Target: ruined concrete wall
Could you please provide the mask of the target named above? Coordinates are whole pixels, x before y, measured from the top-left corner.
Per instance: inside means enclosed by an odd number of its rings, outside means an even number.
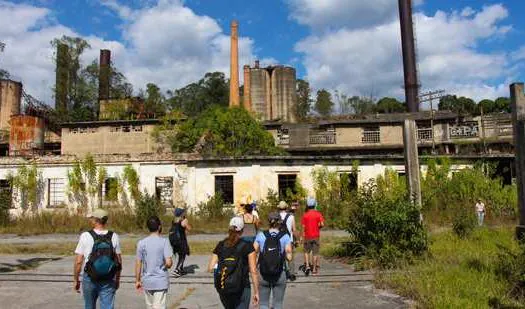
[[[63,128],[62,133],[62,143],[61,148],[62,154],[69,155],[100,154],[124,154],[155,153],[158,146],[152,136],[155,125],[126,125],[124,126],[110,126],[86,128]]]
[[[15,115],[20,114],[21,105],[22,89],[22,85],[21,83],[9,80],[0,80],[0,130],[10,130],[10,120],[11,116]]]
[[[384,125],[380,127],[380,140],[382,145],[398,145],[403,144],[403,140],[402,127],[401,125]]]
[[[296,100],[296,73],[295,69],[290,67],[279,66],[274,68],[271,77],[272,91],[271,95],[272,101],[272,119],[281,119],[286,122],[295,122],[294,111]]]
[[[269,98],[267,96],[268,89],[267,88],[268,84],[269,76],[268,72],[263,69],[250,68],[250,90],[251,106],[253,111],[263,120],[268,120],[267,113],[267,102],[269,102]],[[247,95],[245,92],[245,96]]]
[[[335,146],[362,146],[362,135],[363,129],[359,127],[336,127],[336,142]]]

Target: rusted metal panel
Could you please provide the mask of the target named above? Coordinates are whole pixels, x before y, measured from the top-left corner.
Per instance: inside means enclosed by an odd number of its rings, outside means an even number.
[[[9,155],[12,156],[29,156],[41,153],[44,148],[45,124],[45,119],[26,115],[15,115],[11,117],[10,124]]]

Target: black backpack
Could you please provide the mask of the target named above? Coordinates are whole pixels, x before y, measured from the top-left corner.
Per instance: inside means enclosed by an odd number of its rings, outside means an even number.
[[[85,266],[84,270],[92,280],[98,282],[112,280],[114,277],[117,271],[121,269],[121,265],[119,264],[112,242],[113,231],[108,231],[107,235],[99,235],[92,230],[88,231],[94,240],[94,245]]]
[[[276,282],[282,274],[284,267],[284,256],[281,249],[280,239],[287,234],[280,232],[273,237],[268,231],[264,231],[265,238],[264,249],[260,254],[259,259],[259,268],[261,275],[263,279],[271,283]]]
[[[287,222],[291,215],[292,214],[288,213],[285,216],[285,217],[281,223],[280,230],[281,231],[291,236],[291,231],[288,229]]]
[[[245,287],[247,278],[245,278],[245,269],[248,265],[245,265],[245,259],[241,253],[247,243],[243,241],[240,241],[236,246],[231,248],[227,247],[222,243],[219,254],[218,266],[214,278],[214,284],[217,291],[220,295],[226,295],[241,294]]]
[[[168,238],[172,247],[173,248],[177,248],[181,246],[182,240],[181,230],[179,226],[180,226],[180,223],[173,223],[168,235]]]

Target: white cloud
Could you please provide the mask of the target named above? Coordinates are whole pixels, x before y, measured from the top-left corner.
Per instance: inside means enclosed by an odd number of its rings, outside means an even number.
[[[315,30],[322,30],[328,28],[336,29],[342,27],[352,27],[352,28],[376,25],[395,18],[398,14],[398,2],[394,0],[298,0],[286,0],[291,10],[291,17],[299,23],[305,25],[309,26]],[[413,3],[417,5],[423,2],[423,0],[417,0]]]
[[[98,58],[99,49],[106,48],[112,50],[112,59],[120,70],[125,74],[136,89],[144,88],[146,83],[153,82],[157,84],[164,90],[179,88],[202,77],[208,71],[222,71],[229,75],[229,63],[230,43],[229,34],[225,33],[214,19],[196,14],[177,0],[160,0],[155,3],[148,1],[140,9],[133,9],[113,0],[106,0],[101,3],[116,12],[123,20],[122,30],[123,38],[122,42],[104,40],[94,35],[84,37],[93,48],[86,51],[82,59],[86,63]],[[5,53],[0,56],[0,66],[10,71],[12,75],[23,81],[25,89],[34,96],[44,99],[48,104],[53,105],[51,89],[55,81],[54,64],[52,60],[53,51],[50,45],[51,40],[62,35],[79,36],[74,30],[59,24],[53,18],[53,12],[49,9],[0,1],[0,36],[7,44]],[[242,36],[239,40],[240,65],[253,62],[254,57],[254,40]],[[240,30],[242,34],[242,24]]]
[[[470,95],[476,99],[505,95],[504,87],[490,81],[499,80],[506,74],[509,58],[507,53],[501,52],[488,53],[479,51],[477,47],[484,40],[501,38],[511,28],[500,23],[508,16],[507,10],[501,5],[486,6],[480,11],[445,12],[439,11],[430,17],[421,12],[415,14],[418,51],[418,66],[423,89],[445,89],[450,93]],[[337,89],[352,95],[367,95],[404,97],[399,22],[397,18],[369,27],[344,27],[318,34],[312,34],[296,44],[295,49],[304,55],[303,61],[309,81],[317,88]],[[371,1],[367,2],[378,4],[381,0]]]

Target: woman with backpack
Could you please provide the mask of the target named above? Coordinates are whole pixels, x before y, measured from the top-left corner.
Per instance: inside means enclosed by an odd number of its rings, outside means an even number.
[[[261,275],[260,286],[260,309],[269,309],[270,297],[272,298],[272,309],[282,309],[286,287],[286,272],[285,274],[286,262],[292,261],[292,242],[290,236],[285,232],[281,230],[281,217],[279,213],[271,213],[268,218],[270,227],[268,231],[258,233],[254,244],[255,250],[259,255],[259,270]]]
[[[185,215],[185,209],[181,208],[176,208],[174,212],[175,218],[172,224],[169,234],[169,238],[173,251],[173,253],[178,255],[178,260],[175,268],[172,273],[176,278],[180,277],[185,274],[184,269],[184,264],[186,256],[190,256],[190,250],[186,235],[186,233],[191,230],[191,226],[188,221]]]
[[[228,233],[228,237],[218,243],[209,262],[208,271],[214,273],[214,285],[219,294],[222,303],[225,309],[248,309],[250,305],[250,299],[251,297],[255,306],[259,301],[259,286],[256,262],[256,255],[253,244],[241,240],[241,236],[244,228],[244,221],[242,217],[235,217],[230,220]],[[253,292],[252,294],[248,272],[251,276],[253,285]]]
[[[244,223],[244,227],[242,239],[243,240],[250,243],[253,243],[257,234],[260,224],[259,217],[253,213],[253,204],[249,203],[250,204],[243,204],[244,212],[242,215]]]

